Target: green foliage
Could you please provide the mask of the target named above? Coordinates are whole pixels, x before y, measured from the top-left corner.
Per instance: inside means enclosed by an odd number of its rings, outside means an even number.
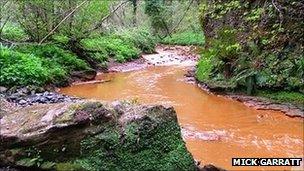
[[[124,30],[121,32],[116,33],[120,38],[126,42],[130,42],[134,44],[135,47],[141,50],[141,52],[146,53],[152,53],[155,51],[156,41],[155,37],[146,29],[144,28],[134,28],[132,29]]]
[[[290,103],[304,107],[304,94],[302,93],[297,92],[283,91],[269,91],[263,90],[265,91],[258,91],[258,95],[260,96],[269,98],[277,102]]]
[[[198,32],[198,33],[187,31],[185,32],[175,33],[170,37],[168,36],[162,40],[161,39],[161,43],[175,45],[203,45],[205,41],[204,42],[204,37],[202,33]]]
[[[213,68],[214,70],[214,65],[212,60],[214,59],[215,55],[214,51],[210,50],[209,51],[205,51],[205,53],[201,55],[201,59],[199,61],[197,65],[196,75],[197,79],[201,81],[205,81],[209,79],[209,77],[212,73]]]
[[[80,59],[75,55],[70,52],[58,47],[58,46],[50,44],[51,45],[47,45],[35,46],[36,45],[24,46],[18,47],[17,50],[26,53],[31,53],[38,57],[43,58],[47,61],[61,65],[67,72],[83,70],[85,70],[89,69],[89,66],[84,61]]]
[[[99,36],[101,37],[91,38],[85,39],[81,42],[85,49],[87,49],[90,51],[94,51],[100,54],[98,56],[104,59],[106,56],[113,57],[116,61],[121,62],[129,61],[129,60],[138,58],[140,51],[140,50],[135,47],[134,47],[133,43],[129,41],[125,41],[121,39],[117,36]]]
[[[44,86],[45,84],[52,83],[58,86],[66,85],[69,76],[73,71],[90,70],[90,68],[87,63],[80,59],[76,56],[68,51],[62,49],[55,45],[50,44],[41,46],[35,45],[29,45],[19,46],[14,49],[9,49],[1,46],[1,74],[0,79],[2,84],[6,86],[10,86],[19,85],[17,86],[33,85]]]
[[[279,12],[271,1],[242,2],[238,0],[228,1],[223,2],[213,0],[207,1],[201,4],[200,13],[201,22],[206,38],[206,49],[202,52],[202,61],[209,57],[213,62],[203,61],[198,64],[197,78],[205,82],[215,82],[219,80],[233,83],[239,88],[246,87],[252,89],[256,88],[263,89],[295,91],[303,91],[304,87],[303,62],[303,19],[303,13],[297,12],[304,7],[304,3],[296,2],[289,0],[281,2],[285,9],[288,9],[288,13]],[[213,68],[209,73],[208,63],[212,63]]]
[[[165,1],[163,0],[145,0],[145,13],[150,17],[151,25],[154,31],[154,34],[161,35],[168,34],[169,31],[168,26],[164,18],[165,14],[166,7],[165,6]]]
[[[86,32],[94,28],[99,20],[103,17],[107,15],[109,11],[108,4],[109,6],[109,1],[91,0],[84,3],[82,0],[64,1],[35,0],[29,0],[25,1],[21,1],[15,1],[16,17],[22,28],[25,31],[32,41],[38,42],[48,34],[58,23],[64,19],[70,11],[76,8],[76,6],[80,5],[71,16],[68,17],[57,29],[54,33],[56,37],[56,35],[67,35],[71,37],[80,37],[87,36]]]
[[[0,47],[1,52],[0,57],[0,67],[1,71],[0,78],[0,84],[4,86],[23,85],[27,85],[31,84],[36,85],[43,85],[49,81],[49,74],[50,74],[47,69],[43,67],[43,63],[41,59],[31,54],[28,54],[20,53],[4,47]]]
[[[23,29],[19,28],[21,27],[15,24],[7,23],[8,24],[4,25],[1,36],[2,37],[5,39],[15,41],[23,41],[27,39],[27,36]]]
[[[17,47],[16,50],[17,50],[24,53],[32,54],[41,59],[43,67],[44,67],[48,70],[49,74],[49,82],[59,86],[65,85],[67,81],[70,74],[74,71],[90,70],[90,68],[88,64],[84,61],[78,58],[77,56],[70,52],[58,47],[58,46],[51,44],[47,45],[43,45],[39,46],[34,45],[22,46]]]
[[[226,74],[225,76],[228,80],[229,74],[230,76],[230,71],[232,68],[231,63],[234,63],[239,54],[241,48],[239,44],[236,42],[235,35],[236,31],[228,28],[224,28],[221,30],[219,30],[219,36],[217,39],[213,39],[208,42],[208,43],[210,47],[211,48],[203,49],[201,56],[201,58],[198,64],[198,68],[196,73],[199,80],[202,81],[207,81],[207,79],[211,78],[211,74],[212,75],[212,79],[217,80],[221,80],[224,78],[220,76],[219,77],[217,73]],[[226,64],[229,63],[229,65]]]

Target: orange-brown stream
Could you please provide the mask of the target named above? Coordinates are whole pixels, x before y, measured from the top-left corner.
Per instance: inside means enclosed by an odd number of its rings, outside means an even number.
[[[166,67],[150,67],[146,69],[124,73],[111,73],[98,76],[98,79],[109,79],[112,81],[96,84],[86,84],[76,85],[61,89],[61,93],[87,98],[106,100],[110,100],[135,99],[141,103],[156,104],[154,103],[173,105],[177,112],[179,122],[183,129],[183,133],[187,146],[189,150],[197,160],[201,160],[203,164],[211,163],[229,170],[247,170],[256,169],[274,170],[292,169],[289,167],[249,167],[245,168],[239,167],[231,167],[231,157],[303,157],[303,119],[295,118],[290,118],[279,112],[271,111],[260,111],[247,107],[241,103],[230,99],[209,94],[203,91],[194,84],[190,84],[185,81],[183,76],[186,71],[187,67],[180,67],[168,66]]]

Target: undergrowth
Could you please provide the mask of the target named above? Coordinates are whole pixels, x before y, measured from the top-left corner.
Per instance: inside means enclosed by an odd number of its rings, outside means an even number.
[[[185,32],[175,33],[170,36],[168,36],[162,40],[161,39],[161,43],[165,44],[176,45],[203,45],[205,41],[204,42],[204,37],[202,32],[197,32],[187,31]]]

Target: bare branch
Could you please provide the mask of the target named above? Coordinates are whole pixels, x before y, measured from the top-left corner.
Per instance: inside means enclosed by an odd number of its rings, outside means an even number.
[[[55,30],[57,30],[60,25],[68,18],[80,7],[88,1],[86,0],[84,1],[78,5],[67,15],[58,23],[58,25],[51,30],[39,43],[39,45],[43,43],[43,41],[47,39],[49,36],[53,34]]]
[[[282,25],[283,19],[283,15],[280,9],[276,6],[275,1],[276,0],[272,0],[272,3],[275,8],[279,13],[280,21],[280,25]]]
[[[108,18],[114,13],[121,7],[128,2],[130,1],[124,1],[122,2],[115,7],[111,12],[100,20],[98,24],[96,24],[93,28],[89,30],[84,32],[84,34],[90,33],[91,32],[101,27],[104,21]]]
[[[185,18],[186,14],[189,10],[191,5],[194,1],[195,0],[191,0],[189,3],[189,4],[186,10],[181,18],[177,24],[176,26],[175,24],[175,26],[171,31],[170,33],[174,32],[177,27],[178,29],[178,27],[184,18]]]

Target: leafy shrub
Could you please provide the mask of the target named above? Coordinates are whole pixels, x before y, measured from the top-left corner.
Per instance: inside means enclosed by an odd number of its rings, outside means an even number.
[[[267,52],[262,53],[263,57],[263,61],[264,67],[260,68],[259,69],[257,73],[257,83],[259,87],[266,88],[278,88],[288,90],[298,90],[302,88],[303,88],[304,82],[304,72],[303,70],[304,66],[304,62],[303,55],[296,54],[295,52],[289,51],[289,54],[282,59],[277,58],[278,55],[274,53],[265,53]]]
[[[125,41],[116,36],[101,36],[101,37],[86,39],[82,40],[82,45],[87,49],[89,50],[98,52],[101,58],[105,58],[106,56],[113,57],[116,61],[121,62],[129,61],[129,60],[133,59],[138,58],[140,51],[140,50],[135,47],[134,46],[131,42]]]
[[[233,70],[232,64],[236,62],[235,61],[239,55],[240,48],[240,44],[236,43],[235,36],[235,30],[230,30],[229,28],[225,28],[221,30],[220,30],[218,34],[221,35],[217,39],[213,39],[208,42],[210,46],[210,48],[204,49],[202,51],[201,58],[198,64],[197,75],[198,79],[202,81],[206,81],[212,75],[213,75],[212,79],[216,79],[214,75],[222,74],[223,76],[224,74],[226,79],[230,79],[231,71],[232,70]],[[217,76],[221,80],[225,77]]]
[[[292,103],[304,107],[304,95],[303,93],[287,91],[275,91],[277,92],[271,91],[267,91],[263,90],[265,91],[259,91],[258,94],[260,96],[266,97],[271,99],[277,102],[283,102]]]
[[[49,61],[58,64],[68,72],[80,70],[84,70],[89,69],[89,68],[88,64],[84,61],[80,59],[75,55],[66,50],[62,49],[55,45],[50,45],[36,46],[30,45],[32,46],[25,46],[17,48],[17,50],[26,53],[31,53],[43,59],[46,59],[43,61]]]
[[[209,79],[209,75],[210,76],[212,71],[214,68],[213,62],[212,59],[213,59],[215,54],[211,51],[205,51],[205,53],[201,54],[201,58],[198,63],[197,66],[196,75],[198,79],[198,80],[203,81]]]
[[[2,31],[2,35],[1,36],[6,39],[16,41],[21,41],[27,39],[27,36],[23,29],[21,29],[18,25],[14,25],[10,23],[7,23],[4,27]]]
[[[23,85],[29,85],[31,84],[40,86],[45,84],[49,79],[50,74],[47,69],[43,67],[43,63],[41,59],[31,54],[26,54],[14,51],[10,49],[4,47],[0,47],[1,52],[0,57],[0,67],[1,71],[0,78],[0,84],[4,86]]]
[[[205,82],[210,82],[223,81],[230,82],[239,87],[246,87],[249,94],[253,93],[255,90],[249,91],[250,88],[269,89],[276,90],[281,89],[291,91],[298,91],[304,89],[304,73],[303,69],[304,63],[302,51],[299,47],[286,47],[280,50],[277,49],[273,52],[262,48],[255,42],[248,42],[240,44],[237,40],[236,30],[228,27],[223,28],[218,30],[217,34],[218,36],[208,40],[208,48],[203,50],[201,59],[197,67],[197,72],[196,74],[198,79]]]
[[[117,33],[118,36],[125,41],[133,43],[135,47],[141,50],[142,52],[147,53],[152,53],[155,51],[156,41],[155,37],[147,30],[143,28],[138,28],[140,29],[133,29],[125,30],[119,33]]]
[[[198,33],[187,31],[189,32],[174,33],[171,37],[167,37],[162,40],[161,43],[167,44],[178,45],[203,45],[205,41],[204,42],[204,38],[203,33],[199,32]]]
[[[233,81],[240,88],[246,87],[249,95],[257,89],[266,89],[276,91],[298,91],[303,92],[304,88],[304,75],[303,36],[303,19],[299,16],[303,15],[297,11],[303,7],[304,3],[296,3],[290,0],[284,1],[284,6],[289,9],[289,13],[276,13],[276,7],[269,1],[264,3],[234,0],[225,2],[212,0],[201,3],[200,12],[201,24],[204,30],[204,33],[208,42],[206,42],[208,48],[205,53],[209,51],[217,51],[212,64],[215,66],[208,78],[212,81],[222,78],[226,81]],[[199,64],[198,73],[202,73],[204,68],[203,63]],[[281,18],[285,18],[284,22],[277,23]]]
[[[103,39],[100,37],[98,38],[89,38],[82,40],[81,44],[82,44],[85,49],[92,52],[90,53],[93,58],[101,63],[108,61],[109,54],[108,53],[105,46],[106,43],[100,39]]]
[[[48,70],[49,74],[49,82],[55,84],[56,86],[60,86],[65,85],[66,81],[67,82],[69,74],[69,71],[63,66],[56,62],[55,62],[51,59],[42,59],[43,64],[43,68],[44,67]]]

